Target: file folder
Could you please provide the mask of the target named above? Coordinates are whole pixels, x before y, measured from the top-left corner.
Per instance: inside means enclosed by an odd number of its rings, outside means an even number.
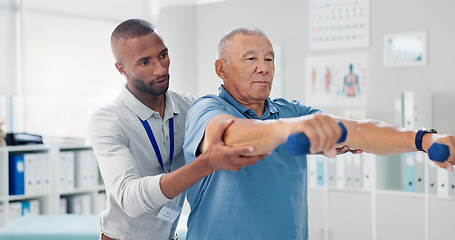
[[[310,187],[314,187],[317,186],[317,160],[315,155],[307,155],[307,159],[308,175],[308,184]]]
[[[372,174],[374,169],[373,168],[373,162],[375,159],[375,155],[367,153],[362,153],[363,169],[363,189],[366,190],[372,190]]]
[[[360,154],[354,154],[352,155],[353,165],[353,188],[360,189],[362,189],[362,178],[363,180],[362,173],[362,155]]]
[[[59,153],[59,169],[58,188],[61,192],[73,190],[74,188],[74,177],[75,165],[74,163],[75,159],[75,155],[74,151],[64,151]]]
[[[11,221],[17,218],[21,217],[22,213],[22,203],[20,202],[10,202],[8,207],[9,211],[8,217],[8,221]]]
[[[449,180],[448,187],[448,192],[449,196],[455,196],[455,175],[452,171],[452,173],[448,173],[448,182]]]
[[[438,166],[432,161],[429,161],[428,164],[428,193],[433,195],[437,195],[438,190],[437,175],[437,170]]]
[[[72,151],[73,155],[66,159],[66,190],[68,190],[70,191],[75,189],[75,175],[76,169],[75,171],[76,166],[75,159],[75,153],[73,152]]]
[[[354,188],[354,169],[353,158],[353,154],[349,153],[345,153],[344,155],[343,153],[345,165],[345,187],[348,188]]]
[[[415,192],[415,163],[414,154],[412,153],[406,153],[401,156],[404,158],[405,178],[405,191],[408,192]]]
[[[68,213],[68,199],[66,197],[62,197],[61,199],[60,197],[59,204],[59,214],[64,214]]]
[[[88,188],[96,184],[96,178],[95,164],[96,160],[93,154],[93,150],[81,150],[75,152],[75,188]]]
[[[68,212],[74,214],[90,214],[92,210],[91,205],[92,199],[91,195],[87,195],[86,194],[82,195],[78,195],[72,196],[68,198]]]
[[[342,155],[338,155],[336,158],[336,183],[337,188],[345,188],[345,157]]]
[[[23,216],[31,214],[30,206],[30,202],[28,201],[22,201],[21,204],[22,208],[21,215]]]
[[[35,200],[31,200],[29,201],[30,209],[30,214],[33,215],[39,215],[40,213],[40,201],[37,199],[33,199]]]
[[[25,191],[25,168],[24,155],[20,155],[19,154],[15,155],[10,155],[9,158],[9,194],[12,195],[24,195]]]
[[[439,167],[437,167],[437,176],[438,186],[437,195],[442,196],[448,196],[448,176],[449,178],[448,172],[447,170]]]
[[[41,163],[40,156],[36,153],[26,153],[28,154],[24,154],[24,159],[26,168],[25,175],[25,182],[26,180],[25,189],[25,195],[29,195],[28,196],[40,194],[42,193],[42,182],[40,178],[41,173],[41,169],[40,164]]]
[[[317,182],[316,182],[318,186],[324,186],[324,156],[320,155],[317,155]]]
[[[336,159],[334,158],[326,158],[327,166],[327,175],[328,173],[327,180],[327,185],[329,186],[336,187]]]
[[[414,154],[415,166],[415,177],[414,181],[415,185],[415,192],[418,193],[424,193],[424,185],[425,187],[424,180],[425,182],[424,175],[424,171],[425,161],[428,161],[426,153],[422,152],[416,152],[412,154]]]
[[[83,206],[81,205],[83,204],[82,199],[80,196],[81,195],[76,195],[68,197],[68,213],[75,214],[82,214],[83,210]]]
[[[51,192],[51,177],[52,173],[51,168],[51,164],[50,155],[47,153],[40,153],[39,155],[38,153],[39,161],[38,160],[40,170],[39,175],[38,174],[41,183],[41,187],[40,194],[47,194]]]

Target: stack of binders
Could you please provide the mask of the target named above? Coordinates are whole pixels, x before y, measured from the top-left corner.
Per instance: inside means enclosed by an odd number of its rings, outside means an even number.
[[[428,189],[428,194],[442,196],[455,196],[455,173],[450,173],[446,170],[437,166],[434,162],[429,159],[427,154],[423,152],[414,152],[412,153],[407,153],[402,155],[403,157],[404,168],[405,190],[407,192],[424,193],[425,189],[425,185]],[[425,162],[428,162],[428,179],[425,179]]]
[[[92,196],[87,194],[81,194],[83,195],[78,195],[70,196],[67,198],[68,210],[67,208],[68,213],[75,214],[91,214],[92,212]]]
[[[60,192],[69,192],[75,189],[89,189],[94,187],[97,183],[96,159],[94,155],[92,150],[78,150],[76,151],[64,151],[60,152],[59,159],[59,177],[58,184]]]
[[[360,154],[344,153],[346,154],[339,155],[334,158],[328,158],[323,155],[307,155],[308,165],[308,181],[310,187],[327,185],[327,186],[339,188],[351,188],[356,189],[371,190],[372,185],[371,183],[373,162],[375,159],[375,155],[364,153]]]
[[[324,186],[325,179],[324,178],[324,173],[325,157],[321,155],[307,155],[307,159],[308,179],[308,186],[312,187],[319,186]]]
[[[34,196],[48,194],[51,189],[51,164],[49,154],[45,153],[29,153],[25,154],[14,154],[9,156],[9,195],[21,195]]]
[[[96,159],[94,155],[92,150],[79,150],[75,152],[75,187],[78,189],[85,189],[92,188],[97,185],[97,176],[98,174],[96,170]]]
[[[25,215],[39,215],[40,204],[39,200],[35,199],[33,200],[24,201],[10,202],[9,205],[9,216],[7,221],[10,221]]]
[[[66,192],[73,191],[75,188],[75,155],[74,151],[63,151],[59,153],[59,170],[58,187],[60,192]]]

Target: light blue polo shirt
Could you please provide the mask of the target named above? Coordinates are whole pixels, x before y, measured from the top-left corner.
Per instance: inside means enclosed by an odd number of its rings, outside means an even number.
[[[246,239],[287,239],[308,240],[307,168],[305,155],[293,156],[288,153],[286,146],[283,144],[278,147],[268,156],[254,165],[243,168],[237,172],[221,170],[215,172],[200,181],[187,190],[187,197],[191,210],[188,221],[188,228],[187,239],[194,240],[215,239],[219,240]],[[230,114],[238,118],[267,120],[272,119],[296,117],[311,114],[320,110],[305,106],[296,101],[288,101],[284,99],[266,100],[264,113],[259,119],[253,110],[244,107],[227,93],[221,85],[219,96],[213,95],[207,95],[196,100],[190,108],[187,117],[184,150],[186,163],[193,162],[198,145],[201,141],[208,122],[214,117],[221,114]]]

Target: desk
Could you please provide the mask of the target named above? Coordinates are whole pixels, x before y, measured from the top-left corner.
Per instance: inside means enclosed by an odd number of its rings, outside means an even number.
[[[87,215],[66,214],[62,215],[29,215],[18,218],[8,223],[0,232],[0,240],[59,240],[63,239],[68,240],[95,240],[99,239],[101,229],[98,215]]]

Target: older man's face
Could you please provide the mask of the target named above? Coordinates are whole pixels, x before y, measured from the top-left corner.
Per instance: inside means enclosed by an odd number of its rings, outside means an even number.
[[[267,37],[258,35],[249,35],[237,34],[232,40],[232,46],[228,53],[229,59],[227,62],[226,77],[224,80],[224,88],[237,100],[243,104],[263,103],[265,99],[269,96],[271,90],[275,68],[274,63],[274,55],[273,48]]]

